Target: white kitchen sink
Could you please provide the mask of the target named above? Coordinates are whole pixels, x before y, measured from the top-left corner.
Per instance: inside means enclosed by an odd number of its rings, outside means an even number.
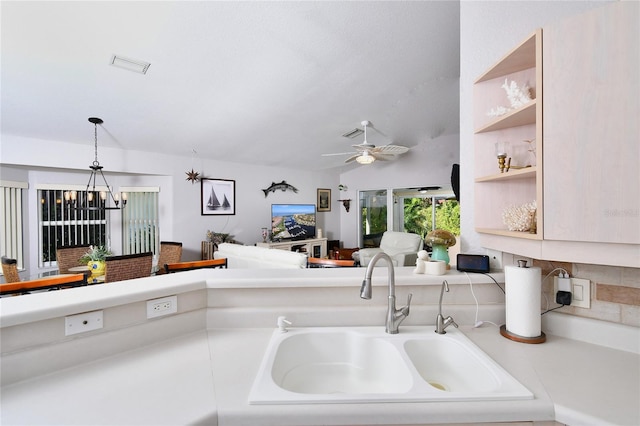
[[[384,339],[370,339],[367,335],[354,331],[338,330],[313,333],[297,333],[289,335],[290,338],[282,340],[278,346],[270,368],[272,381],[280,387],[288,391],[306,394],[332,394],[399,393],[410,391],[413,383],[413,377],[396,348]]]
[[[384,327],[337,327],[291,328],[285,333],[276,330],[271,338],[249,396],[250,404],[351,403],[498,400],[517,400],[534,398],[530,392],[458,330],[447,331],[444,335],[435,334],[433,327],[409,327],[402,327],[399,334],[391,335],[384,332]]]

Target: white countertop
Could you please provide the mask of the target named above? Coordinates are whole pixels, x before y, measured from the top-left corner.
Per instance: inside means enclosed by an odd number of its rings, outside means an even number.
[[[216,424],[216,398],[214,390],[210,357],[206,331],[202,331],[122,354],[4,387],[2,391],[0,422],[3,426],[18,425],[156,425]]]
[[[4,387],[2,391],[2,424],[86,424],[168,425],[187,424],[252,425],[329,425],[347,424],[360,425],[391,424],[464,423],[556,420],[563,423],[601,425],[605,424],[640,425],[639,355],[549,335],[546,343],[537,345],[522,344],[503,338],[493,325],[475,329],[461,327],[463,332],[532,392],[535,396],[534,400],[510,401],[350,404],[248,405],[247,397],[265,348],[273,332],[272,328],[213,329],[195,333],[70,369]]]

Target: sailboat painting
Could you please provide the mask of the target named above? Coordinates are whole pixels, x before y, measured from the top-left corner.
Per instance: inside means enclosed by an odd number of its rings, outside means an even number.
[[[235,180],[201,178],[201,215],[235,215]]]

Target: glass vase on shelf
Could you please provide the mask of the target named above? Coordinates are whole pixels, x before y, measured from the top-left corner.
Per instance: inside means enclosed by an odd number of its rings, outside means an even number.
[[[267,229],[268,228],[265,227],[261,228],[262,232],[263,243],[265,243],[267,242],[267,238],[268,234]]]

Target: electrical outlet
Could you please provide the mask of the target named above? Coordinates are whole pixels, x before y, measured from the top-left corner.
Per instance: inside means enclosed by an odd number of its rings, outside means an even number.
[[[86,332],[103,328],[103,310],[89,312],[67,316],[65,318],[65,336]]]
[[[590,307],[590,281],[585,279],[574,278],[570,278],[572,299],[571,297],[571,306],[579,307],[589,309]],[[557,276],[554,276],[554,296],[559,291],[558,278]]]
[[[502,270],[503,268],[503,253],[500,251],[489,249],[487,249],[487,253],[486,253],[489,257],[490,269],[491,271],[498,270]]]
[[[173,295],[175,296],[170,296],[156,299],[148,300],[147,303],[147,319],[168,315],[177,312],[177,296]]]

